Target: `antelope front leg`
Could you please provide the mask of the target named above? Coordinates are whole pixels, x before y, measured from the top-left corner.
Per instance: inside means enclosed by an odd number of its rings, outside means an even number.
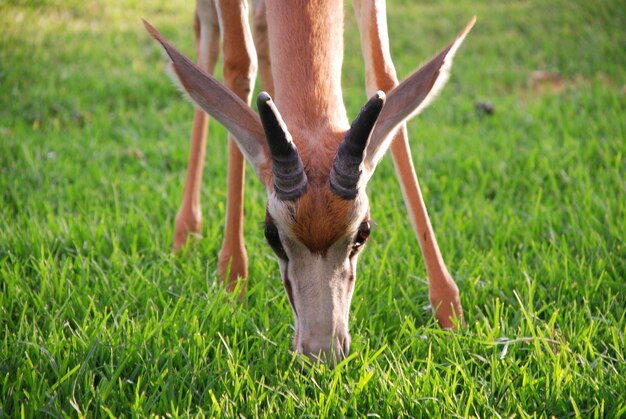
[[[253,35],[258,61],[259,73],[262,89],[272,96],[274,95],[274,84],[271,72],[270,54],[265,0],[255,0],[253,3],[253,21],[254,31]]]
[[[249,104],[256,76],[256,55],[248,22],[247,2],[243,1],[222,0],[218,2],[218,11],[222,28],[224,60],[223,68],[225,84],[238,96]],[[244,214],[243,209],[245,166],[245,162],[232,134],[229,134],[228,192],[227,197],[227,211],[224,241],[219,256],[218,269],[223,279],[228,285],[228,290],[232,291],[235,287],[239,278],[248,278],[248,263],[243,234],[243,226]]]
[[[201,231],[202,216],[200,200],[200,194],[205,154],[208,125],[208,115],[199,109],[195,109],[191,140],[191,145],[187,173],[183,193],[183,199],[175,220],[173,250],[177,250],[186,243],[190,235],[199,235]],[[212,2],[198,2],[195,18],[195,34],[196,48],[200,67],[211,74],[213,74],[219,51],[219,29],[217,15]]]
[[[454,328],[456,319],[460,320],[464,324],[462,308],[460,301],[458,288],[449,272],[441,255],[414,169],[405,127],[403,127],[396,135],[391,146],[392,155],[397,176],[401,185],[406,206],[421,249],[427,270],[429,283],[429,298],[437,319],[443,328]]]
[[[454,328],[457,321],[464,324],[458,289],[442,258],[420,189],[411,157],[406,129],[404,125],[395,135],[391,148],[395,168],[414,230],[421,248],[428,275],[430,301],[436,318],[443,328]],[[377,90],[390,91],[398,84],[396,73],[390,54],[387,30],[385,0],[354,0],[353,4],[356,12],[361,38],[361,43],[366,69],[366,89],[369,96]]]

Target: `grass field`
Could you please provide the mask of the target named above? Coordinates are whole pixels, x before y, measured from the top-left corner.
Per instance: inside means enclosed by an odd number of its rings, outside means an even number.
[[[426,273],[389,158],[384,159],[369,187],[375,226],[369,248],[362,254],[351,316],[352,355],[332,371],[320,365],[307,370],[291,352],[292,316],[271,250],[263,240],[264,193],[250,170],[247,177],[246,234],[251,266],[248,292],[241,303],[225,293],[216,276],[216,257],[222,238],[225,199],[226,131],[212,123],[203,193],[204,227],[203,238],[178,257],[170,254],[174,217],[181,197],[193,110],[164,75],[162,54],[144,30],[139,18],[146,17],[187,54],[193,54],[192,1],[4,0],[0,8],[0,417],[208,416],[553,417],[626,417],[626,222],[626,8],[620,0],[482,1],[421,2],[389,0],[390,40],[399,75],[405,76],[444,46],[475,13],[479,21],[458,54],[449,84],[431,108],[409,125],[414,159],[443,254],[460,288],[468,325],[458,333],[440,331],[427,306]],[[348,5],[343,89],[349,115],[354,115],[365,100],[363,71],[353,13]],[[475,108],[478,102],[491,102],[496,112],[491,116]]]

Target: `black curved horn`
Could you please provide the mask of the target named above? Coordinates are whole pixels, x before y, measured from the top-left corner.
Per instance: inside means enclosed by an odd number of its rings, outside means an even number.
[[[354,120],[350,128],[339,146],[337,153],[334,159],[329,178],[331,190],[342,198],[351,200],[356,198],[358,191],[357,187],[361,174],[360,166],[364,158],[364,152],[375,124],[384,104],[385,99],[385,95],[382,91],[378,91],[363,107],[358,115]]]
[[[260,117],[269,147],[272,161],[272,170],[274,177],[274,187],[277,197],[281,200],[296,200],[305,192],[308,182],[302,161],[287,129],[269,94],[262,92],[257,97],[257,103]]]

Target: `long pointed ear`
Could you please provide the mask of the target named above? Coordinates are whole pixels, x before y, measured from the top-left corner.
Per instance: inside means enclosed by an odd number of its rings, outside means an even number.
[[[429,105],[442,89],[448,79],[454,55],[473,26],[476,20],[475,16],[466,26],[452,43],[419,69],[388,93],[386,102],[375,127],[368,147],[365,162],[365,166],[370,174],[371,174],[382,157],[389,147],[396,131],[406,120],[419,114],[425,107]]]
[[[263,181],[261,177],[261,167],[269,163],[269,155],[262,125],[258,116],[248,105],[214,78],[199,68],[190,60],[177,50],[154,28],[147,21],[143,20],[144,25],[151,36],[160,43],[171,61],[171,72],[172,78],[197,106],[222,123],[235,138],[240,150],[253,167],[258,177]]]

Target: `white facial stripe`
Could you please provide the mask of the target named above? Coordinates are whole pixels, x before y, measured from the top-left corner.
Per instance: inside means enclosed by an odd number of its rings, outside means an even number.
[[[288,201],[282,201],[277,198],[275,193],[268,191],[267,196],[267,209],[275,224],[281,233],[281,239],[285,235],[295,241],[295,237],[290,227],[293,224],[295,215],[295,203]]]
[[[365,192],[365,187],[361,187],[355,201],[356,201],[352,212],[350,216],[350,222],[348,230],[349,233],[357,230],[359,226],[366,216],[369,210],[369,200],[367,195]]]
[[[348,317],[350,301],[350,278],[353,274],[351,264],[347,258],[333,258],[337,249],[345,253],[345,243],[336,243],[329,251],[328,257],[311,253],[305,248],[298,249],[292,257],[287,267],[287,274],[291,285],[296,312],[298,312],[297,325],[301,339],[308,340],[304,344],[323,346],[329,343],[332,336],[348,334]],[[343,246],[343,250],[334,248]]]

